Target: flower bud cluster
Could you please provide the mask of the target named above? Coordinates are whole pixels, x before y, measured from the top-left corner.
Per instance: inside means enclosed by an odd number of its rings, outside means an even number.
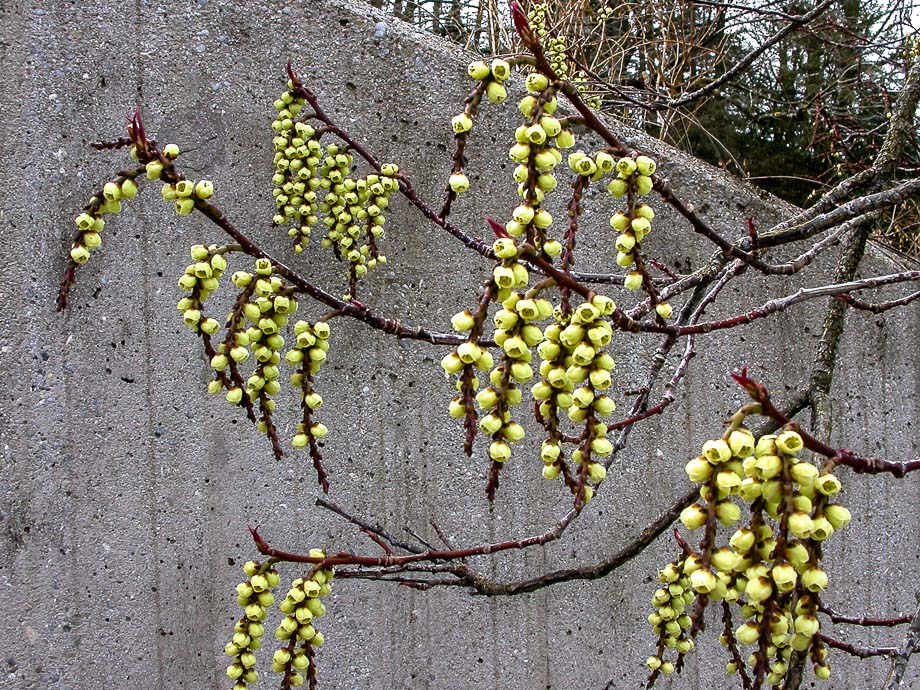
[[[377,242],[384,236],[384,225],[386,221],[383,212],[389,205],[391,195],[400,188],[395,176],[398,172],[398,166],[384,163],[379,174],[374,173],[357,180],[347,177],[332,183],[318,209],[327,215],[323,221],[328,230],[320,245],[324,247],[334,247],[338,255],[349,262],[349,273],[352,285],[379,263],[386,263],[386,257],[379,253]],[[337,171],[346,175],[351,166],[352,156],[340,151],[332,157],[331,152],[338,151],[338,147],[330,145],[319,173],[324,183],[329,181]]]
[[[567,51],[567,42],[564,36],[550,36],[547,20],[552,11],[548,3],[538,3],[531,6],[527,14],[528,21],[533,31],[541,41],[546,56],[554,73],[560,79],[565,80],[570,78]],[[579,69],[571,76],[571,80],[581,95],[587,96],[586,75]],[[588,97],[587,102],[589,106],[596,109],[600,107],[600,99]]]
[[[555,88],[544,75],[537,71],[528,75],[526,84],[529,93],[519,102],[519,110],[527,121],[515,130],[515,143],[509,151],[509,157],[518,164],[513,173],[522,202],[513,212],[511,220],[504,227],[512,237],[527,236],[538,249],[544,249],[549,256],[557,256],[563,247],[557,242],[547,242],[546,233],[554,221],[549,211],[542,207],[546,194],[554,190],[558,183],[552,171],[563,161],[560,149],[574,144],[574,138],[569,130],[564,130],[559,120],[554,117],[557,106]]]
[[[234,660],[226,671],[227,676],[236,683],[231,690],[243,690],[259,681],[259,676],[255,669],[256,661],[255,652],[261,648],[261,640],[265,631],[263,623],[267,616],[267,610],[274,602],[275,598],[271,591],[277,587],[280,582],[280,577],[274,569],[266,568],[253,560],[244,564],[244,572],[248,579],[237,585],[237,602],[243,609],[244,614],[234,627],[234,635],[223,651]]]
[[[493,103],[499,104],[505,101],[507,97],[507,93],[504,83],[511,74],[511,68],[508,62],[499,58],[495,58],[489,63],[482,61],[472,62],[468,67],[468,73],[470,77],[486,84],[486,96]],[[469,130],[472,126],[472,122],[467,122],[468,118],[461,115],[454,118],[451,123],[455,133],[461,133]]]
[[[304,321],[299,321],[294,325],[295,343],[285,356],[285,361],[298,369],[290,378],[291,386],[300,389],[300,397],[303,414],[302,419],[297,428],[297,434],[293,437],[292,444],[295,448],[301,449],[326,436],[328,432],[326,425],[312,421],[312,413],[322,405],[323,399],[313,388],[313,378],[319,371],[326,359],[329,343],[330,330],[328,324],[324,322],[311,323]]]
[[[182,179],[174,183],[164,183],[161,192],[164,201],[173,201],[177,215],[182,216],[189,215],[194,209],[197,200],[206,200],[212,196],[214,190],[212,181],[202,180],[197,183],[190,180]]]
[[[722,642],[756,647],[747,663],[767,668],[766,681],[772,686],[782,685],[792,651],[809,652],[820,678],[830,672],[825,662],[826,650],[817,634],[821,630],[817,616],[821,593],[829,581],[820,564],[822,542],[850,521],[850,512],[841,505],[828,502],[840,490],[840,482],[829,472],[821,473],[816,466],[795,456],[805,447],[801,436],[791,429],[757,438],[739,423],[743,416],[740,412],[722,438],[704,442],[700,455],[688,462],[685,469],[691,481],[701,483],[701,502],[690,505],[679,516],[685,526],[693,530],[708,526],[700,553],[688,556],[683,569],[695,594],[739,606],[743,620]],[[732,527],[742,516],[736,498],[746,503],[750,513],[750,523],[735,530],[725,546],[714,544],[716,522]]]
[[[477,393],[476,401],[482,411],[488,413],[480,420],[480,431],[491,436],[490,457],[497,462],[503,462],[509,458],[511,453],[509,444],[518,442],[524,437],[524,431],[520,424],[511,420],[511,408],[522,402],[523,394],[518,385],[527,383],[533,378],[532,359],[532,349],[543,341],[543,332],[536,323],[549,317],[552,313],[552,304],[547,300],[525,298],[515,289],[501,304],[502,308],[494,314],[495,331],[494,338],[503,351],[501,363],[490,372],[490,386]],[[513,243],[511,239],[496,240],[496,246],[502,242]]]
[[[666,649],[677,651],[678,658],[693,649],[694,643],[689,634],[693,621],[687,612],[697,596],[691,586],[690,576],[685,567],[686,560],[683,556],[659,571],[659,582],[662,586],[654,592],[651,602],[655,610],[647,619],[658,639],[657,653],[646,660],[647,668],[654,673],[669,675],[674,672],[674,663],[664,658]]]
[[[105,226],[104,215],[117,213],[121,212],[122,201],[126,199],[132,199],[136,196],[138,188],[133,175],[124,175],[113,181],[107,182],[100,193],[93,196],[83,212],[76,217],[75,221],[78,231],[70,251],[70,257],[77,264],[81,265],[87,263],[92,252],[99,248],[102,242],[101,234]]]
[[[321,600],[330,594],[334,571],[332,567],[314,569],[306,578],[298,578],[294,580],[285,598],[279,606],[282,613],[286,614],[275,631],[275,638],[288,643],[280,647],[273,655],[272,670],[284,675],[283,687],[300,687],[305,681],[305,674],[309,677],[315,675],[313,661],[315,648],[322,646],[324,639],[323,634],[315,629],[313,623],[326,614],[326,608]],[[310,549],[309,556],[322,559],[326,554],[320,549]]]
[[[277,210],[272,222],[279,227],[288,227],[288,235],[292,238],[295,251],[300,253],[309,241],[312,229],[318,223],[317,210],[317,191],[322,185],[316,171],[324,157],[324,152],[314,127],[307,123],[294,121],[304,106],[304,100],[290,91],[286,91],[275,103],[277,113],[272,125],[275,153],[274,157],[275,171],[272,180],[274,186],[273,193]]]
[[[265,433],[268,429],[268,416],[275,410],[275,401],[269,398],[280,391],[280,371],[278,367],[285,342],[281,332],[288,323],[289,315],[295,313],[298,307],[297,301],[288,291],[282,278],[274,274],[274,268],[268,259],[261,258],[256,260],[254,273],[239,271],[231,276],[235,286],[242,290],[248,298],[239,305],[239,315],[231,314],[229,319],[232,324],[227,341],[221,343],[211,361],[211,367],[219,372],[225,370],[232,362],[237,365],[246,361],[252,356],[256,361],[256,368],[245,383],[245,391],[236,386],[227,391],[227,400],[232,404],[240,404],[245,394],[250,402],[258,402],[265,416],[259,423],[259,430]],[[249,328],[243,328],[248,322]]]
[[[606,350],[612,338],[612,327],[605,317],[613,313],[616,307],[611,298],[596,294],[590,302],[583,302],[566,315],[558,308],[553,315],[557,318],[543,330],[545,339],[539,346],[541,381],[532,388],[532,394],[539,403],[538,409],[550,433],[540,450],[544,464],[543,477],[554,480],[561,471],[561,444],[556,429],[561,410],[572,422],[585,425],[584,444],[573,452],[572,459],[583,467],[588,478],[595,482],[602,481],[606,474],[605,467],[592,459],[608,457],[614,448],[607,438],[607,426],[598,418],[610,416],[615,410],[615,403],[605,391],[612,385],[611,375],[616,363]]]
[[[647,194],[653,188],[652,176],[656,168],[656,163],[648,156],[622,157],[615,165],[617,177],[608,184],[608,192],[615,198],[627,197],[627,209],[618,211],[610,218],[610,225],[618,234],[615,244],[617,252],[616,263],[623,268],[629,268],[633,266],[642,241],[651,230],[651,222],[655,216],[653,209],[646,204],[638,204],[635,196]],[[633,271],[628,274],[624,284],[628,289],[635,290],[642,286],[643,279],[641,272]],[[668,318],[671,312],[670,307],[665,304],[658,314],[664,318]]]
[[[227,262],[216,246],[194,245],[190,252],[193,263],[187,266],[183,275],[179,281],[179,287],[190,292],[190,296],[180,299],[176,308],[182,313],[184,322],[193,332],[214,335],[219,329],[221,324],[215,319],[206,317],[203,312],[204,301],[219,287],[219,279],[227,268]]]

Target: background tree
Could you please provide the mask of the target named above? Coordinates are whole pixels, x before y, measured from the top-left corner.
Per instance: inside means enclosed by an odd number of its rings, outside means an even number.
[[[871,164],[881,143],[886,121],[905,78],[910,42],[920,9],[912,0],[862,2],[853,0],[812,3],[760,0],[740,2],[653,0],[649,2],[557,2],[529,3],[550,17],[546,31],[564,40],[573,65],[584,65],[592,92],[602,98],[602,111],[707,161],[721,166],[795,204],[807,207],[828,187]],[[418,3],[419,12],[381,1],[377,4],[406,20],[487,54],[513,50],[515,36],[506,32],[511,18],[496,0],[451,3]],[[876,236],[895,248],[917,255],[920,232],[916,207],[910,200],[896,208],[876,230]],[[909,142],[900,165],[907,171],[917,168],[916,141]],[[734,67],[747,57],[756,57],[741,70]]]

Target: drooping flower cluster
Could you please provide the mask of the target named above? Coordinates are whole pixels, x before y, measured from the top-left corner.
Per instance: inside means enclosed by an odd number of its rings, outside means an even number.
[[[324,635],[315,629],[314,622],[326,615],[326,607],[321,600],[331,593],[331,582],[334,576],[334,568],[315,568],[307,577],[295,579],[285,598],[279,605],[280,611],[285,615],[275,631],[275,637],[284,643],[273,655],[272,670],[283,675],[284,687],[298,687],[304,684],[306,678],[316,675],[314,659],[315,648],[321,647],[325,640]],[[326,554],[320,549],[311,549],[309,555],[314,558],[323,558]]]
[[[757,438],[740,424],[743,417],[740,412],[722,438],[705,442],[700,455],[687,463],[686,470],[690,480],[701,484],[700,501],[687,507],[679,518],[689,530],[706,529],[699,551],[690,551],[678,563],[681,577],[688,578],[689,589],[705,602],[722,601],[738,608],[742,622],[734,628],[727,626],[721,640],[733,652],[727,671],[735,673],[745,663],[755,674],[760,672],[771,687],[782,686],[793,650],[809,654],[817,677],[828,678],[827,649],[818,635],[820,597],[829,580],[821,565],[821,544],[850,521],[849,510],[830,500],[841,490],[840,482],[833,474],[797,457],[804,447],[801,436],[791,429]],[[717,543],[718,524],[735,527],[743,515],[737,501],[745,503],[751,516],[747,524],[735,530],[724,546]],[[652,621],[660,638],[658,653],[648,665],[655,671],[662,662],[665,648],[673,648],[660,625],[666,618],[661,616]],[[738,647],[754,647],[747,659],[742,658]]]
[[[227,676],[235,682],[231,690],[244,690],[259,681],[259,675],[255,668],[257,661],[255,652],[261,648],[265,629],[263,624],[268,614],[268,608],[274,603],[275,598],[271,591],[280,584],[280,577],[274,569],[267,568],[254,561],[249,561],[244,566],[244,572],[248,579],[237,586],[237,602],[243,609],[243,615],[234,627],[234,635],[223,651],[233,660],[226,670]]]
[[[87,263],[92,252],[102,245],[102,235],[105,225],[104,214],[118,214],[122,207],[122,201],[132,199],[136,196],[138,188],[134,179],[141,171],[140,169],[133,173],[119,176],[116,180],[105,183],[100,193],[93,196],[84,210],[74,220],[78,230],[70,251],[70,257],[75,263],[81,265]]]

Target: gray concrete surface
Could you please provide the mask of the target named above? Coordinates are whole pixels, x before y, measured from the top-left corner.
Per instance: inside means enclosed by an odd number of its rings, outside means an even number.
[[[245,527],[256,524],[279,547],[370,548],[344,524],[313,506],[315,480],[303,459],[271,460],[268,444],[226,405],[203,394],[207,373],[196,342],[175,317],[176,279],[185,264],[188,245],[218,237],[199,217],[179,222],[151,188],[108,228],[104,249],[81,274],[68,312],[55,314],[54,297],[75,213],[96,183],[123,161],[88,149],[86,142],[119,135],[134,104],[142,106],[150,133],[189,149],[185,164],[192,175],[212,178],[225,211],[273,247],[282,245],[267,234],[270,105],[283,83],[282,67],[289,55],[334,114],[383,159],[392,159],[411,172],[423,197],[437,200],[447,167],[443,154],[451,139],[447,123],[468,86],[460,52],[353,2],[52,2],[0,2],[0,224],[5,242],[0,274],[0,373],[5,401],[0,416],[0,607],[7,623],[0,663],[0,688],[200,690],[228,687],[221,650],[236,614],[231,596],[241,563],[254,554]],[[672,544],[665,539],[603,582],[571,583],[520,598],[484,600],[460,591],[421,592],[362,582],[340,583],[323,626],[328,642],[319,657],[322,687],[352,690],[433,689],[571,690],[642,687],[644,658],[653,650],[645,624],[655,567],[671,558]],[[332,429],[326,451],[335,500],[398,531],[408,526],[433,538],[430,519],[461,544],[542,530],[566,509],[559,487],[539,479],[538,461],[520,458],[507,467],[497,503],[490,511],[483,496],[485,463],[462,456],[457,426],[442,411],[450,394],[437,365],[444,349],[390,340],[353,324],[336,325],[333,355],[320,383],[327,400],[322,416]],[[782,396],[803,383],[820,329],[820,304],[808,304],[790,316],[703,339],[687,385],[667,414],[637,430],[604,492],[562,542],[479,564],[496,577],[510,579],[609,554],[636,534],[686,487],[682,463],[742,399],[724,372],[747,363]],[[835,387],[836,442],[894,459],[918,455],[920,309],[878,316],[850,315]],[[920,567],[920,481],[844,476],[854,523],[829,545],[830,602],[842,610],[885,616],[911,609]],[[372,301],[409,320],[446,330],[451,313],[469,304],[487,265],[472,259],[397,201],[388,244],[389,267],[368,282]],[[786,210],[780,203],[632,132],[623,136],[655,154],[676,188],[727,235],[751,215],[764,227]],[[473,181],[491,194],[457,208],[457,222],[479,233],[483,215],[507,214],[511,198],[502,129],[514,121],[513,109],[490,109],[470,154],[497,153],[490,164],[474,158]],[[664,211],[648,244],[666,262],[697,262],[706,247]],[[712,315],[731,313],[827,276],[832,256],[809,277],[791,282],[755,278]],[[728,687],[711,633],[672,688]],[[815,687],[880,688],[887,666],[884,660],[858,663],[834,654],[835,681]],[[615,345],[620,392],[637,384],[654,343],[625,339]],[[336,274],[311,250],[302,265],[321,284],[336,285]],[[896,645],[896,631],[840,633],[850,641]],[[896,263],[873,248],[864,272],[890,272]],[[920,683],[916,659],[908,683]],[[586,221],[606,222],[600,209]]]

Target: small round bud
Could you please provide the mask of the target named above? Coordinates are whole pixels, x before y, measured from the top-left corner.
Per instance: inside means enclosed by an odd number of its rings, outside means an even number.
[[[490,73],[489,65],[483,61],[476,61],[468,65],[468,73],[471,78],[478,80],[482,80],[488,77]]]

